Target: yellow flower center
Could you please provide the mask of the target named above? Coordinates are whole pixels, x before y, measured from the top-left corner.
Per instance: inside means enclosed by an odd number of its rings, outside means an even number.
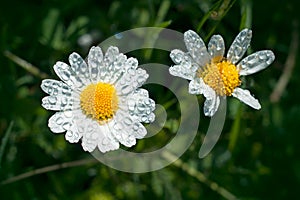
[[[220,96],[226,96],[224,95],[231,96],[232,94],[234,89],[241,84],[241,82],[239,78],[239,73],[237,68],[235,65],[228,61],[224,60],[218,62],[214,62],[214,60],[211,60],[213,61],[197,71],[197,75],[198,77],[203,79],[204,83],[208,85]]]
[[[101,125],[113,117],[115,113],[118,108],[118,99],[115,88],[111,84],[105,83],[101,83],[100,81],[100,83],[88,85],[81,93],[80,96],[80,103],[82,111],[88,116],[92,118],[97,120]]]

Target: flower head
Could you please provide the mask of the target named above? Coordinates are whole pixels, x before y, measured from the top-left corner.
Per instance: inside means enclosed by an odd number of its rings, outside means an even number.
[[[219,35],[213,35],[208,43],[208,47],[207,49],[202,39],[194,31],[190,30],[184,33],[184,41],[188,51],[186,53],[177,49],[171,51],[170,56],[175,65],[169,68],[170,74],[190,80],[189,87],[189,93],[194,94],[203,94],[206,98],[204,105],[204,114],[207,116],[213,116],[219,107],[220,99],[229,96],[233,96],[255,109],[260,109],[261,106],[257,99],[252,96],[248,90],[242,89],[239,87],[242,82],[239,76],[244,76],[252,74],[264,69],[274,61],[275,57],[272,51],[268,50],[264,50],[256,52],[248,56],[241,60],[247,49],[249,47],[252,35],[252,31],[248,29],[244,29],[236,36],[225,57],[225,50],[224,39]]]
[[[62,81],[50,79],[43,80],[41,86],[42,90],[50,95],[42,98],[42,106],[47,109],[57,111],[54,115],[50,117],[48,125],[52,132],[57,133],[61,133],[66,131],[65,139],[72,143],[77,143],[81,138],[83,150],[91,152],[97,147],[101,152],[105,152],[118,149],[120,143],[128,147],[135,145],[137,140],[143,138],[147,132],[142,123],[148,123],[153,122],[155,117],[153,111],[155,108],[155,102],[149,98],[148,91],[140,88],[148,77],[146,71],[138,67],[138,61],[134,58],[127,58],[124,54],[120,53],[117,47],[109,47],[104,56],[100,47],[92,47],[89,52],[87,62],[77,53],[72,53],[69,57],[69,65],[62,62],[57,62],[54,66],[54,70],[58,76]]]

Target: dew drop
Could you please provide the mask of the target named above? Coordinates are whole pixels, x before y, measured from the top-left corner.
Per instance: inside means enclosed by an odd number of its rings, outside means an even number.
[[[68,122],[66,122],[62,125],[63,129],[68,130],[70,129],[70,123]]]

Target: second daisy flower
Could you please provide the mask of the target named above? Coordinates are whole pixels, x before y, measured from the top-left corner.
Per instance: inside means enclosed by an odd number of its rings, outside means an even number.
[[[252,96],[248,90],[240,88],[241,82],[240,76],[246,76],[257,72],[267,67],[274,61],[275,57],[272,51],[268,50],[259,51],[252,54],[241,60],[246,51],[249,47],[252,35],[252,31],[248,29],[243,29],[236,37],[229,49],[226,56],[224,56],[225,50],[225,45],[222,36],[218,35],[213,35],[210,40],[207,48],[198,34],[191,30],[184,33],[184,41],[188,51],[187,53],[177,49],[171,51],[170,56],[176,65],[172,66],[169,70],[172,75],[190,80],[189,87],[189,93],[194,94],[203,94],[207,100],[204,103],[204,114],[207,116],[213,116],[219,107],[220,102],[220,98],[224,98],[227,96],[233,96],[255,109],[260,109],[261,106],[257,99]]]

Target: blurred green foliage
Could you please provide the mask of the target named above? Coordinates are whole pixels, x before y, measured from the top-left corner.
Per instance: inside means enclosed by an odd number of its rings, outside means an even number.
[[[43,167],[92,157],[81,149],[80,144],[70,144],[65,141],[63,134],[54,135],[47,127],[47,120],[52,113],[40,107],[41,99],[44,95],[40,88],[41,79],[21,67],[6,56],[5,52],[9,51],[35,66],[50,77],[56,78],[52,66],[58,60],[67,61],[68,55],[75,50],[83,56],[87,55],[89,47],[96,45],[112,35],[132,28],[150,26],[165,27],[182,32],[191,29],[196,30],[206,41],[213,34],[221,34],[225,39],[227,48],[241,28],[250,26],[254,32],[250,52],[262,49],[272,49],[276,56],[275,62],[265,70],[248,78],[245,86],[249,88],[261,102],[263,108],[258,112],[231,98],[228,101],[228,114],[221,137],[211,153],[202,160],[197,157],[209,120],[202,113],[198,134],[192,145],[181,158],[182,163],[205,175],[207,179],[225,188],[240,199],[294,199],[299,196],[300,174],[300,138],[297,122],[300,118],[299,89],[300,80],[296,75],[300,73],[297,47],[299,35],[299,19],[296,0],[283,1],[233,0],[192,0],[184,1],[134,0],[120,1],[74,0],[70,1],[52,0],[12,0],[0,2],[0,93],[1,97],[0,112],[0,182],[22,173]],[[181,165],[171,165],[158,171],[142,174],[131,174],[117,171],[97,162],[44,173],[11,183],[0,185],[0,199],[108,199],[222,199],[223,197],[210,186],[187,173]],[[148,139],[144,145],[142,139],[136,149],[159,147],[173,138],[179,122],[176,116],[180,114],[173,95],[166,95],[165,90],[148,86],[152,97],[164,105],[169,105],[170,111],[163,133]],[[133,53],[143,63],[150,61],[172,65],[168,55],[154,50],[150,55],[142,50]],[[271,101],[271,95],[283,73],[287,73],[285,66],[293,65],[291,76],[278,101]],[[199,95],[199,104],[203,104],[203,98]]]

